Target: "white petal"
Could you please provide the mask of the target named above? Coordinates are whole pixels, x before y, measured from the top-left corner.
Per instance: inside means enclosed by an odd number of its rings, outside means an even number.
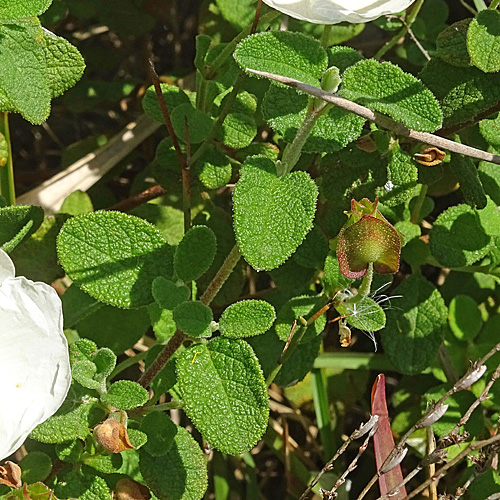
[[[44,283],[35,283],[23,277],[5,279],[0,288],[0,392],[1,396],[0,413],[0,460],[14,452],[24,441],[30,432],[39,424],[55,413],[64,400],[70,387],[71,379],[67,341],[63,334],[61,302],[56,292],[49,286]]]
[[[335,24],[340,22],[361,23],[370,21],[387,14],[390,14],[402,11],[416,0],[339,0],[335,1],[331,0],[263,0],[266,4],[284,13],[296,18],[319,24]]]
[[[14,265],[7,253],[0,249],[0,285],[5,279],[9,278],[13,278],[15,275],[15,270]]]

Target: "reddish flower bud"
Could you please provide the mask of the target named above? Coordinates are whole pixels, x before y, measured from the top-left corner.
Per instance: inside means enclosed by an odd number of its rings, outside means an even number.
[[[342,274],[348,278],[355,279],[363,277],[368,270],[369,264],[373,263],[373,270],[380,274],[392,274],[398,271],[401,247],[404,243],[404,236],[386,220],[377,208],[378,197],[373,204],[365,197],[360,203],[352,199],[351,206],[351,212],[347,213],[349,219],[339,233],[336,253]]]

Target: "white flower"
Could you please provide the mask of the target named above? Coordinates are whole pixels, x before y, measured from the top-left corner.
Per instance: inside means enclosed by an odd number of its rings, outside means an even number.
[[[396,13],[405,9],[416,0],[305,0],[263,0],[267,5],[288,15],[298,19],[320,24],[336,24],[344,21],[352,23],[364,23],[378,18],[384,15]]]
[[[0,460],[8,456],[21,446],[28,435],[36,426],[54,414],[64,401],[70,386],[71,378],[67,341],[63,333],[62,320],[62,303],[55,290],[45,283],[31,281],[23,277],[15,277],[14,265],[9,257],[4,251],[0,249]]]

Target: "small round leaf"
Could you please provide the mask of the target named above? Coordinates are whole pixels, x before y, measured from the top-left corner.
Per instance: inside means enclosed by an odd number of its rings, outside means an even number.
[[[275,311],[272,305],[265,301],[259,300],[246,300],[235,303],[225,309],[219,321],[219,327],[221,334],[227,337],[238,338],[253,336],[261,334],[267,331],[272,325],[276,316]]]

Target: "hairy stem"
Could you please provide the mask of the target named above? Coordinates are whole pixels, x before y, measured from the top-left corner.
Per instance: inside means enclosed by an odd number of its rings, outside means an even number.
[[[378,52],[374,55],[374,59],[380,59],[400,41],[408,32],[415,20],[423,5],[424,0],[417,0],[414,5],[411,11],[408,15],[404,23],[403,28],[390,40],[386,44],[380,48]]]
[[[0,122],[0,132],[4,137],[7,147],[7,157],[5,163],[0,166],[0,193],[5,199],[8,205],[15,205],[15,191],[11,145],[8,118],[8,112],[2,112]]]

